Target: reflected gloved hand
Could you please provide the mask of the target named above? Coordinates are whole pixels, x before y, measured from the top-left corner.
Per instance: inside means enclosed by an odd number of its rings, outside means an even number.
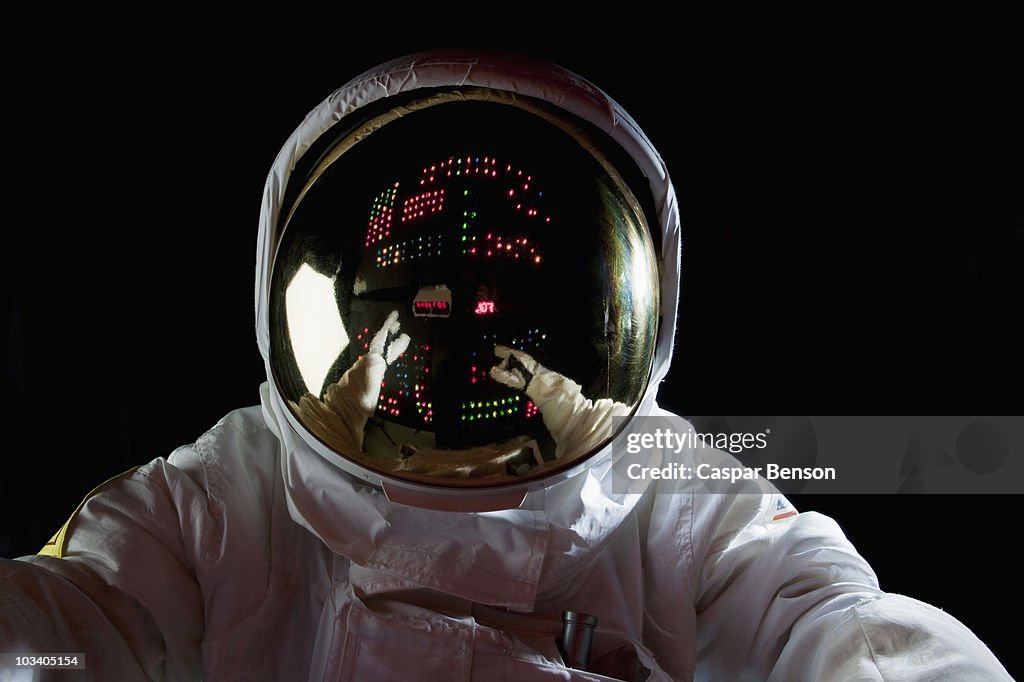
[[[361,452],[365,425],[368,419],[375,411],[380,385],[389,366],[396,361],[409,346],[410,338],[407,334],[398,335],[400,327],[397,310],[391,312],[370,342],[366,354],[360,357],[342,376],[339,380],[325,388],[323,401],[310,393],[305,394],[294,407],[308,423],[314,425],[317,435],[344,452]]]
[[[490,370],[490,378],[511,388],[523,390],[539,409],[546,427],[556,442],[556,459],[571,458],[584,454],[611,437],[613,428],[612,416],[628,416],[631,407],[608,398],[593,400],[584,397],[581,385],[557,372],[546,368],[527,353],[502,345],[496,345],[494,353],[502,361]]]
[[[495,355],[502,360],[498,365],[491,368],[490,374],[493,379],[512,388],[519,389],[525,389],[532,379],[534,373],[538,368],[545,370],[530,355],[503,345],[495,345]]]

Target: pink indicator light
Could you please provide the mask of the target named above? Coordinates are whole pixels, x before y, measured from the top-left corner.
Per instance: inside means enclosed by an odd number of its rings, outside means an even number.
[[[492,314],[496,312],[495,306],[493,301],[486,300],[488,301],[479,301],[475,310],[474,309],[474,313],[479,315],[488,314]],[[475,370],[475,366],[473,369]]]

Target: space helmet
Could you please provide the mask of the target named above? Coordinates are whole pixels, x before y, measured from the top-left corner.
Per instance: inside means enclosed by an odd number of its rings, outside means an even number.
[[[642,405],[657,377],[659,339],[663,332],[664,208],[651,188],[650,161],[660,162],[639,130],[604,93],[572,73],[546,62],[500,53],[428,53],[395,61],[350,82],[310,114],[277,160],[281,181],[265,200],[263,217],[273,235],[261,255],[269,276],[258,303],[272,392],[289,425],[309,447],[361,481],[381,487],[393,502],[438,509],[484,511],[515,506],[529,493],[585,471]],[[624,130],[616,132],[588,111],[609,112]]]

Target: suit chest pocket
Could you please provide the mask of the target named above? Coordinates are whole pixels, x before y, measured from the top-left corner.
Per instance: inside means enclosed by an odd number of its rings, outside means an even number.
[[[384,611],[370,609],[358,599],[352,599],[338,612],[322,677],[316,675],[314,679],[375,681],[416,680],[486,680],[490,682],[551,682],[555,681],[628,682],[667,680],[645,653],[628,644],[614,654],[600,657],[594,664],[622,677],[566,668],[561,662],[552,638],[545,636],[513,635],[477,624],[472,618],[452,618],[435,612],[406,605]]]

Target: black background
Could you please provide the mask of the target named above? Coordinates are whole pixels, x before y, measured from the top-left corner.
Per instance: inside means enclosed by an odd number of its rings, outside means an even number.
[[[239,26],[204,29],[194,20],[169,35],[150,26],[115,36],[82,29],[73,38],[48,32],[9,64],[3,305],[3,467],[0,474],[0,557],[36,552],[94,484],[193,440],[230,409],[256,403],[264,372],[253,334],[253,282],[257,225],[264,177],[286,138],[309,110],[352,76],[386,59],[433,46],[474,46],[519,49],[556,60],[601,86],[631,113],[664,156],[679,196],[684,240],[682,298],[674,366],[660,393],[664,406],[683,414],[1017,414],[1021,407],[1020,317],[1024,247],[1021,107],[1018,103],[1020,48],[1000,31],[1000,17],[747,17],[664,25],[650,16],[556,26],[519,18],[503,29],[473,27],[398,39],[371,23],[271,17],[281,34],[252,35]],[[1006,619],[1020,608],[1019,572],[1010,552],[1018,543],[1019,496],[892,496],[795,496],[797,507],[832,513],[876,570],[883,588],[923,599],[965,621],[1013,670],[1019,659]]]

